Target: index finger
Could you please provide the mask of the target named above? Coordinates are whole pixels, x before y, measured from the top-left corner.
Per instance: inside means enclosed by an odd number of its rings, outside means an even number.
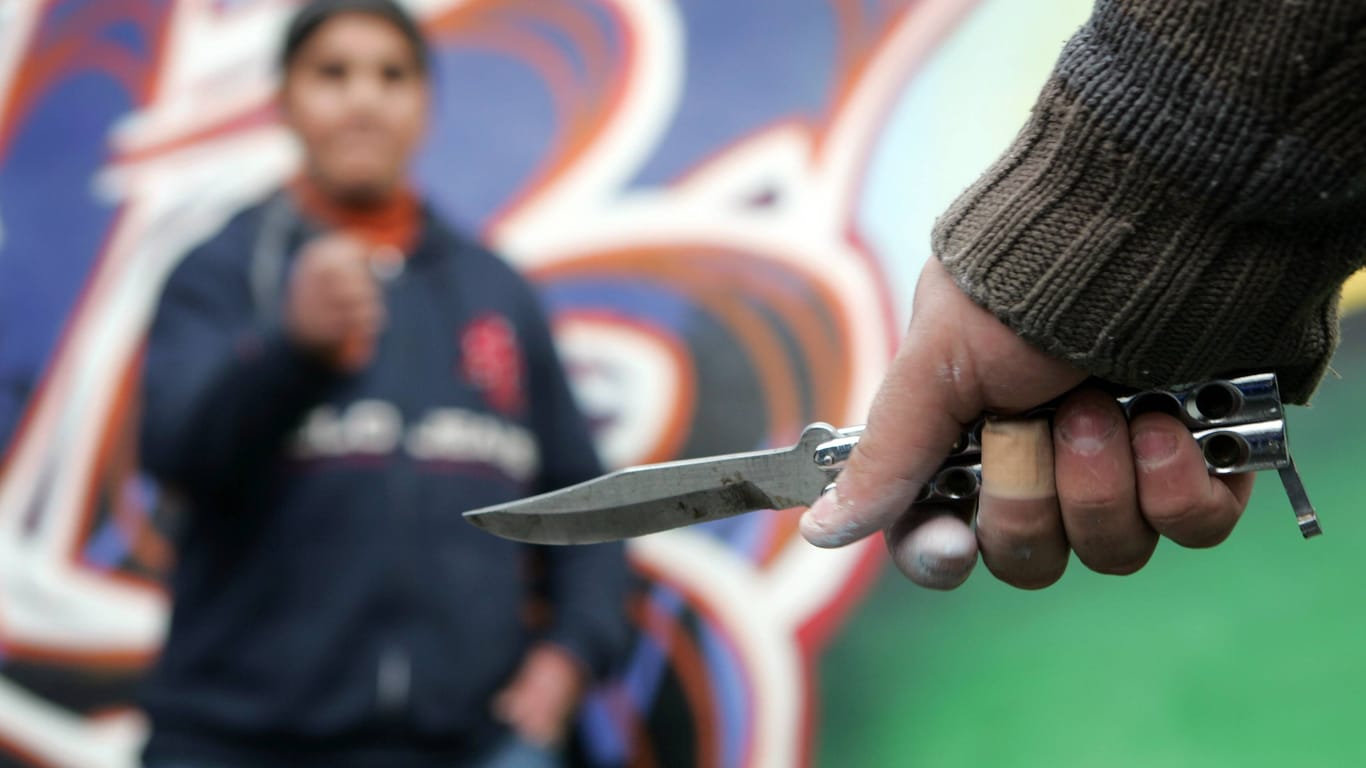
[[[365,243],[351,236],[341,232],[332,232],[315,238],[304,245],[303,254],[305,261],[311,262],[314,268],[334,272],[343,272],[368,271],[369,249]]]

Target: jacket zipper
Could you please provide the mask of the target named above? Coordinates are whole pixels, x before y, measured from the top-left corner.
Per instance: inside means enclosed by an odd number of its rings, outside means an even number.
[[[380,655],[377,671],[377,696],[380,713],[387,715],[396,715],[405,711],[410,700],[412,664],[407,649],[396,643],[385,648]]]
[[[376,669],[376,694],[378,710],[382,716],[399,719],[409,710],[412,697],[413,665],[412,655],[400,634],[391,638],[381,650]],[[406,463],[401,440],[397,453],[392,459],[394,466],[386,480],[388,500],[391,505],[389,514],[400,519],[395,531],[400,549],[407,543],[404,526],[411,514],[411,470]],[[393,321],[391,343],[395,353],[395,370],[404,372],[411,358],[398,316],[401,288],[409,279],[401,261],[397,270],[386,273],[375,272],[376,278],[380,280]],[[401,553],[389,563],[391,568],[404,568],[409,560]],[[406,608],[407,599],[402,594],[390,596]],[[404,615],[399,615],[396,632],[402,633]],[[404,591],[409,585],[400,573],[399,588]]]

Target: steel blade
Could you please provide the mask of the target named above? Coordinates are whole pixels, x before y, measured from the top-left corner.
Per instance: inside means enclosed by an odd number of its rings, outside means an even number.
[[[722,519],[761,509],[778,509],[809,505],[820,495],[830,477],[813,462],[814,447],[839,435],[832,426],[819,424],[807,427],[797,445],[786,448],[628,468],[568,488],[513,502],[465,512],[470,523],[501,537],[538,544],[586,544],[650,534],[687,525]]]

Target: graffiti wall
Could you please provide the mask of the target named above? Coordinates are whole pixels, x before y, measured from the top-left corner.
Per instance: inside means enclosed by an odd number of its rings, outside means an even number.
[[[909,311],[909,295],[934,216],[1010,141],[1062,43],[1090,9],[1084,0],[1037,5],[1008,0],[410,0],[435,45],[435,124],[416,171],[424,192],[449,219],[481,236],[534,279],[553,315],[558,339],[607,461],[614,466],[791,443],[807,422],[858,423]],[[0,0],[0,765],[131,766],[146,725],[132,705],[138,673],[157,650],[169,607],[158,583],[174,560],[156,517],[156,489],[138,474],[132,436],[140,339],[161,281],[188,247],[295,173],[298,151],[275,117],[273,56],[291,0]],[[1212,604],[1262,605],[1239,571],[1266,552],[1235,542],[1189,573],[1189,553],[1159,552],[1164,576],[1119,583],[1075,572],[1047,598],[1006,591],[980,578],[958,596],[925,595],[887,579],[862,603],[881,568],[880,541],[829,553],[802,544],[791,512],[772,512],[633,541],[631,558],[646,584],[632,611],[640,634],[629,667],[589,705],[581,737],[586,753],[643,766],[940,765],[1035,764],[1004,747],[983,747],[982,714],[1027,723],[1036,666],[1021,673],[998,623],[1037,628],[1024,647],[1039,647],[1103,599],[1137,599],[1155,612],[1194,579]],[[1249,516],[1267,520],[1265,546],[1297,573],[1334,550],[1319,546],[1311,562],[1267,482]],[[1110,656],[1041,657],[1053,680],[1086,680]],[[1257,691],[1284,704],[1286,730],[1295,730],[1291,698],[1315,693],[1311,679],[1278,690],[1274,679]],[[1050,765],[1155,764],[1100,758],[1098,736],[1084,759],[1060,749]],[[1265,606],[1308,614],[1318,605],[1289,595]],[[1353,524],[1325,511],[1325,527],[1342,542]],[[1242,678],[1251,669],[1214,667],[1210,679]],[[1161,717],[1133,722],[1133,730],[1163,734]],[[1154,651],[1143,668],[1172,668],[1170,657]],[[1038,734],[1016,724],[1006,731],[1025,744]],[[1070,702],[1059,683],[1044,700]],[[1222,635],[1231,654],[1244,638]]]

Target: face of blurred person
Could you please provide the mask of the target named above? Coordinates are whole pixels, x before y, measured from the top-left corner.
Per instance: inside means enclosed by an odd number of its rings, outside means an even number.
[[[323,193],[346,205],[365,206],[383,203],[402,185],[410,158],[419,145],[425,127],[428,102],[426,74],[412,45],[397,27],[378,16],[358,12],[337,14],[323,22],[303,43],[285,71],[281,99],[284,119],[304,144],[306,172]]]

